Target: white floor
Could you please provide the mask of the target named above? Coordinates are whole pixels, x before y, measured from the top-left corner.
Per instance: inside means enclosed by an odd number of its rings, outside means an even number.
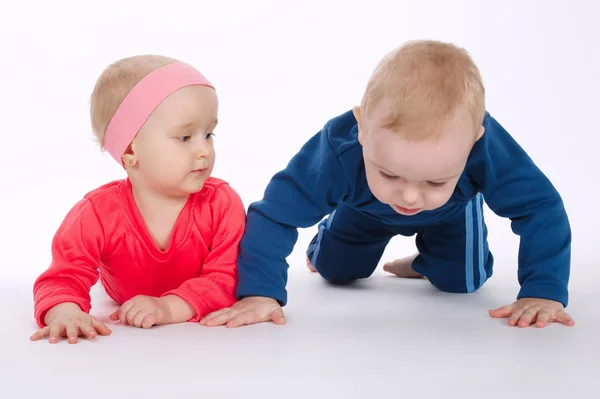
[[[31,281],[1,281],[0,336],[1,354],[0,397],[8,399],[41,397],[90,399],[115,397],[174,398],[187,397],[220,398],[258,397],[265,398],[353,398],[380,397],[433,398],[450,397],[473,398],[563,398],[568,394],[578,397],[594,397],[585,390],[596,390],[600,368],[598,339],[600,331],[597,289],[592,275],[574,274],[569,312],[577,320],[574,328],[554,324],[544,329],[507,327],[506,322],[489,318],[486,310],[511,302],[517,289],[513,269],[506,262],[497,265],[496,275],[481,291],[470,295],[451,295],[436,291],[425,281],[397,279],[378,271],[371,279],[347,288],[331,287],[299,266],[291,269],[289,290],[291,303],[285,309],[288,319],[287,326],[263,324],[236,329],[202,327],[196,324],[185,324],[144,330],[112,324],[113,336],[71,345],[64,342],[52,346],[45,341],[31,343],[27,337],[36,329],[32,318]],[[94,314],[104,321],[115,306],[97,285],[94,290]],[[581,265],[588,271],[594,269],[590,265]]]

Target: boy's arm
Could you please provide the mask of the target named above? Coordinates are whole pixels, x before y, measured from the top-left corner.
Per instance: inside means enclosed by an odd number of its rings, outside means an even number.
[[[568,284],[570,271],[571,237],[570,224],[561,197],[550,181],[517,143],[495,119],[488,115],[484,121],[485,133],[473,148],[470,169],[470,175],[492,211],[502,217],[510,218],[512,231],[521,237],[518,258],[518,280],[521,287],[517,299],[528,297],[553,300],[562,303],[566,308],[568,300]]]
[[[82,198],[68,213],[55,234],[51,247],[52,259],[51,264],[36,280],[33,287],[34,301],[34,317],[40,329],[46,325],[45,320],[46,313],[55,305],[66,302],[71,302],[79,306],[82,311],[87,313],[91,310],[90,289],[98,281],[98,273],[97,268],[100,262],[104,239],[101,223],[95,210],[89,200]]]
[[[196,322],[209,313],[232,305],[236,300],[235,294],[237,279],[237,260],[239,252],[239,245],[245,226],[245,208],[238,194],[229,185],[224,185],[217,190],[213,204],[212,216],[215,229],[209,254],[203,263],[201,276],[186,281],[178,287],[161,295],[168,302],[173,318],[172,323],[188,321]]]
[[[252,296],[269,297],[275,299],[283,306],[287,301],[286,283],[288,266],[286,259],[292,251],[298,237],[297,228],[305,228],[315,225],[325,216],[333,211],[338,203],[343,200],[349,191],[349,181],[329,140],[327,125],[325,128],[311,138],[291,160],[285,169],[275,174],[267,186],[262,200],[253,203],[249,206],[245,233],[241,241],[239,261],[239,281],[237,291],[237,298]]]

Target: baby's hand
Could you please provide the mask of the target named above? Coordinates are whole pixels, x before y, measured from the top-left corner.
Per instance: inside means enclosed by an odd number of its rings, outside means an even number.
[[[560,322],[569,326],[574,326],[574,320],[566,313],[562,304],[558,302],[550,300],[534,298],[522,298],[512,304],[494,310],[490,310],[490,316],[496,318],[509,318],[508,323],[511,326],[527,327],[535,323],[537,327],[542,328],[546,326],[548,322]]]
[[[164,299],[160,298],[142,295],[138,295],[127,301],[118,309],[109,316],[111,320],[118,320],[125,325],[130,325],[143,328],[149,328],[154,325],[167,324],[171,322],[172,316],[170,308]]]
[[[235,327],[262,322],[267,322],[272,320],[275,324],[285,324],[286,320],[282,309],[277,301],[271,298],[263,297],[247,297],[235,303],[231,308],[221,309],[206,316],[200,320],[200,325],[211,326],[216,326],[225,324],[229,327]]]
[[[97,334],[104,335],[110,335],[111,331],[105,324],[97,320],[88,314],[82,311],[78,305],[74,303],[67,302],[56,305],[47,312],[45,318],[46,327],[39,330],[30,337],[31,341],[36,341],[40,339],[49,337],[49,343],[53,344],[58,342],[59,338],[66,336],[69,343],[73,344],[77,342],[79,336],[85,336],[91,339],[96,338]]]

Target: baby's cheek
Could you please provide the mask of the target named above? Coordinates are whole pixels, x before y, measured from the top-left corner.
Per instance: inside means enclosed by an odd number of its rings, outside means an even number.
[[[172,179],[173,172],[174,166],[171,162],[171,164],[164,162],[160,162],[162,163],[157,162],[156,164],[152,165],[152,173],[156,178],[158,180],[162,182]]]
[[[383,190],[381,190],[381,184],[377,184],[377,179],[373,177],[369,170],[367,170],[366,177],[368,187],[371,192],[379,201],[384,202],[385,202],[383,196]]]
[[[395,197],[395,193],[394,188],[389,185],[383,184],[374,183],[372,191],[373,195],[382,203],[391,205],[396,203]]]
[[[428,197],[427,209],[433,210],[441,207],[446,204],[452,195],[452,191],[444,191],[440,190],[439,192],[430,194]]]

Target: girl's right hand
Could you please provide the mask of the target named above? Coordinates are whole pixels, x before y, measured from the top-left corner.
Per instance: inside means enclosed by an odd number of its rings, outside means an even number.
[[[77,304],[69,302],[56,305],[47,312],[45,319],[46,326],[33,334],[30,338],[33,342],[43,338],[49,338],[49,343],[53,344],[58,342],[60,337],[67,337],[69,343],[76,343],[79,336],[84,336],[90,339],[94,339],[98,334],[103,335],[110,335],[112,331],[104,324],[81,310]]]

